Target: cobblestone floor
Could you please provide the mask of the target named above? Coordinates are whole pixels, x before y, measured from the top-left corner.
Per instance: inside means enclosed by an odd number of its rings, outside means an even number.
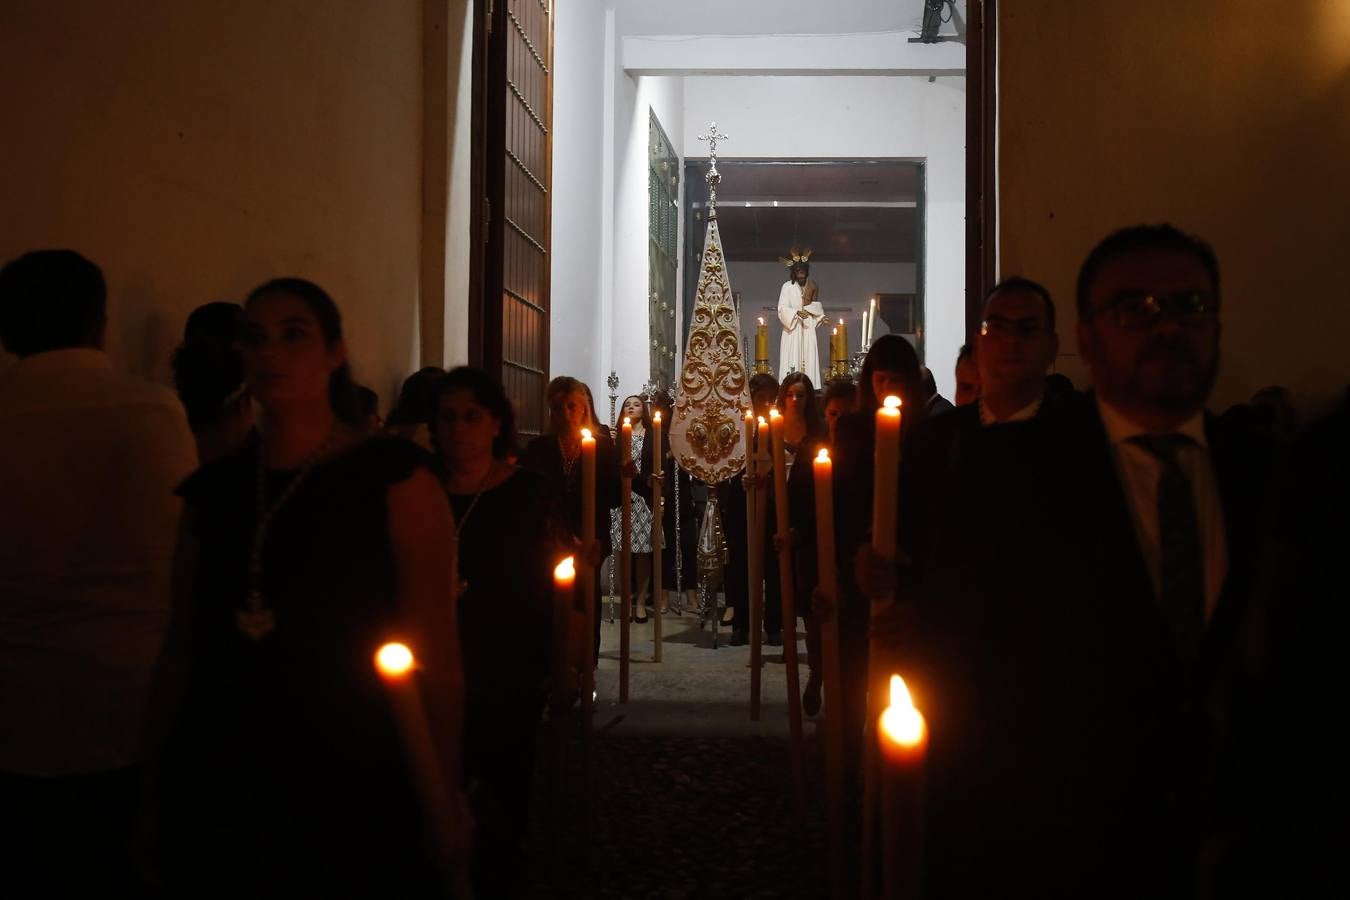
[[[618,705],[617,625],[604,624],[596,712],[594,829],[585,835],[579,767],[579,733],[574,723],[569,733],[563,792],[553,813],[546,781],[548,752],[541,752],[528,854],[532,897],[639,898],[654,900],[827,897],[824,815],[817,791],[808,789],[805,812],[795,811],[790,792],[784,670],[779,648],[766,648],[761,722],[748,721],[749,648],[721,646],[713,650],[710,632],[687,616],[664,618],[663,663],[651,663],[651,626],[633,626],[629,704]],[[808,779],[820,770],[812,721],[805,729]]]

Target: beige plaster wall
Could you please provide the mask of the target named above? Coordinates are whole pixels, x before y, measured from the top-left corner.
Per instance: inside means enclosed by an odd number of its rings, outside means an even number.
[[[398,380],[415,364],[421,155],[421,3],[416,0],[234,0],[225,4],[156,0],[8,0],[0,5],[0,106],[5,120],[0,145],[0,256],[6,260],[30,248],[74,247],[103,266],[110,288],[110,349],[135,372],[162,379],[187,312],[212,299],[236,299],[273,275],[294,274],[313,279],[330,291],[344,311],[357,377],[379,390],[386,405]]]
[[[1305,408],[1318,405],[1350,382],[1350,271],[1350,4],[1340,0],[1239,0],[1182,4],[1161,0],[1068,3],[1061,0],[1020,0],[1000,4],[1000,271],[1044,280],[1063,310],[1061,369],[1086,384],[1076,353],[1072,294],[1078,266],[1091,247],[1112,229],[1130,223],[1168,221],[1206,237],[1219,253],[1224,279],[1224,363],[1212,406],[1222,407],[1250,396],[1254,389],[1271,382],[1290,385]]]

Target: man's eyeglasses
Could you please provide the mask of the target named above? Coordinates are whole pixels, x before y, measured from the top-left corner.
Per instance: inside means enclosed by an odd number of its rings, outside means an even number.
[[[1116,295],[1104,305],[1093,312],[1092,317],[1109,310],[1121,328],[1133,330],[1145,329],[1156,325],[1164,316],[1185,326],[1197,326],[1209,322],[1218,313],[1218,299],[1207,291],[1188,291],[1173,294],[1159,295],[1142,292],[1128,292]]]
[[[1039,319],[1031,317],[1016,319],[1009,319],[998,316],[991,316],[982,322],[980,332],[981,336],[996,336],[1006,338],[1027,338],[1048,330],[1044,327]]]

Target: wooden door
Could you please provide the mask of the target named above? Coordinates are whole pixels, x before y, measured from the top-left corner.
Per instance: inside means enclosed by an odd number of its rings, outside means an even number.
[[[553,10],[551,0],[491,0],[475,5],[479,28],[475,51],[475,131],[474,190],[481,232],[471,274],[470,361],[498,375],[516,407],[518,428],[525,434],[539,433],[545,426],[544,392],[548,378],[549,360]]]

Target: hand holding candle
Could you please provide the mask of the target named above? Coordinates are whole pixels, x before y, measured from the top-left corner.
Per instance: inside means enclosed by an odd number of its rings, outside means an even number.
[[[622,474],[621,481],[621,518],[619,558],[620,598],[620,656],[619,703],[628,702],[631,641],[630,620],[633,614],[631,590],[632,498],[632,478],[626,473],[631,470],[632,460],[631,452],[633,428],[630,418],[625,417],[620,430],[619,458]]]
[[[652,525],[651,536],[652,558],[652,588],[653,610],[652,617],[653,639],[653,662],[662,662],[662,636],[663,625],[661,611],[664,605],[664,589],[662,581],[663,553],[663,484],[664,462],[662,454],[662,416],[659,410],[653,413],[649,439],[652,464]]]

